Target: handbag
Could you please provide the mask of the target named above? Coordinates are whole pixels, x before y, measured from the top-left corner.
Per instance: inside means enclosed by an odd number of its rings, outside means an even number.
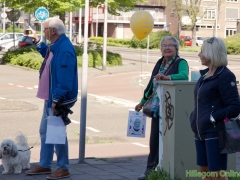
[[[151,95],[145,103],[143,107],[143,112],[145,116],[152,118],[153,114],[152,110],[151,112],[152,101],[156,92],[156,89],[157,91],[159,85],[157,85],[157,86]],[[172,67],[174,63],[175,64],[178,60],[182,59],[178,57],[174,62],[167,70],[164,74],[166,75]]]
[[[154,90],[150,97],[148,99],[145,103],[143,107],[143,114],[148,117],[152,118],[153,114],[152,110],[151,112],[152,101],[156,92],[156,89],[157,91],[159,84]]]
[[[219,143],[220,153],[223,154],[229,154],[233,153],[240,152],[240,120],[235,118],[236,119],[231,119],[224,122],[219,123],[219,127],[218,125],[219,131],[218,130],[219,139]]]

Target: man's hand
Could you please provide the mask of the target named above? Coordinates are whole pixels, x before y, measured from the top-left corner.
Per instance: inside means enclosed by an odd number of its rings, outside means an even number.
[[[29,37],[33,38],[35,42],[38,42],[39,40],[38,36],[36,35],[36,31],[31,28],[26,30],[25,29],[24,34],[27,35]],[[32,32],[32,34],[29,34],[28,31],[31,30]]]

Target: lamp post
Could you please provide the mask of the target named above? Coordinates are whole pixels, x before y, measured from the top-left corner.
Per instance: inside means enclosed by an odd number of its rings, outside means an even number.
[[[216,14],[215,17],[216,15],[215,28],[215,37],[217,37],[217,30],[218,16],[218,0],[216,0],[216,7],[217,5],[216,10]]]
[[[98,34],[98,6],[100,5],[97,5],[97,9],[96,7],[97,11],[96,20],[96,31],[95,35],[97,38]]]
[[[82,30],[82,24],[81,26],[82,22],[82,8],[80,8],[79,11],[79,34],[78,32],[79,36],[78,34],[78,40],[79,44],[81,44],[81,40],[82,32],[81,34]]]
[[[86,130],[86,125],[87,105],[87,94],[88,70],[88,52],[87,54],[88,46],[88,32],[89,8],[89,0],[85,0],[85,7],[84,26],[84,52],[82,58],[82,73],[81,92],[81,99],[80,118],[80,129],[79,148],[79,163],[84,163],[85,154],[85,150]]]
[[[72,12],[70,12],[69,23],[69,38],[72,43]]]
[[[104,7],[104,30],[103,39],[104,37],[103,42],[103,55],[102,70],[105,71],[106,69],[106,54],[107,38],[107,20],[108,8],[108,4],[107,0],[105,0]]]
[[[3,18],[2,16],[3,20],[3,33],[5,33],[5,21],[6,17],[5,6],[5,2],[3,2]]]

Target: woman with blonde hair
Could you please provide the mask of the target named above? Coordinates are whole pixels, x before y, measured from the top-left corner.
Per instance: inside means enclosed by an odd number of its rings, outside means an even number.
[[[218,174],[214,177],[205,177],[204,180],[224,180],[228,177],[222,177],[220,173],[221,170],[227,170],[227,154],[221,154],[219,147],[218,128],[219,122],[222,122],[226,118],[230,119],[238,116],[240,112],[240,106],[238,90],[236,84],[236,76],[226,67],[228,63],[227,56],[227,51],[224,43],[220,38],[212,37],[203,42],[199,55],[202,65],[207,66],[207,68],[200,71],[201,76],[196,85],[194,91],[194,95],[195,107],[189,118],[190,120],[192,130],[195,135],[195,142],[197,158],[197,164],[201,172],[213,172],[209,174]]]

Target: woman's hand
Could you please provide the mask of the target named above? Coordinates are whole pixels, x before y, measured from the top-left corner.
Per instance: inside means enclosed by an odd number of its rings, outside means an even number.
[[[172,77],[168,76],[163,75],[165,74],[159,73],[153,77],[157,80],[171,80],[171,78]]]
[[[143,106],[143,104],[141,102],[135,106],[135,111],[139,112],[142,108]]]

